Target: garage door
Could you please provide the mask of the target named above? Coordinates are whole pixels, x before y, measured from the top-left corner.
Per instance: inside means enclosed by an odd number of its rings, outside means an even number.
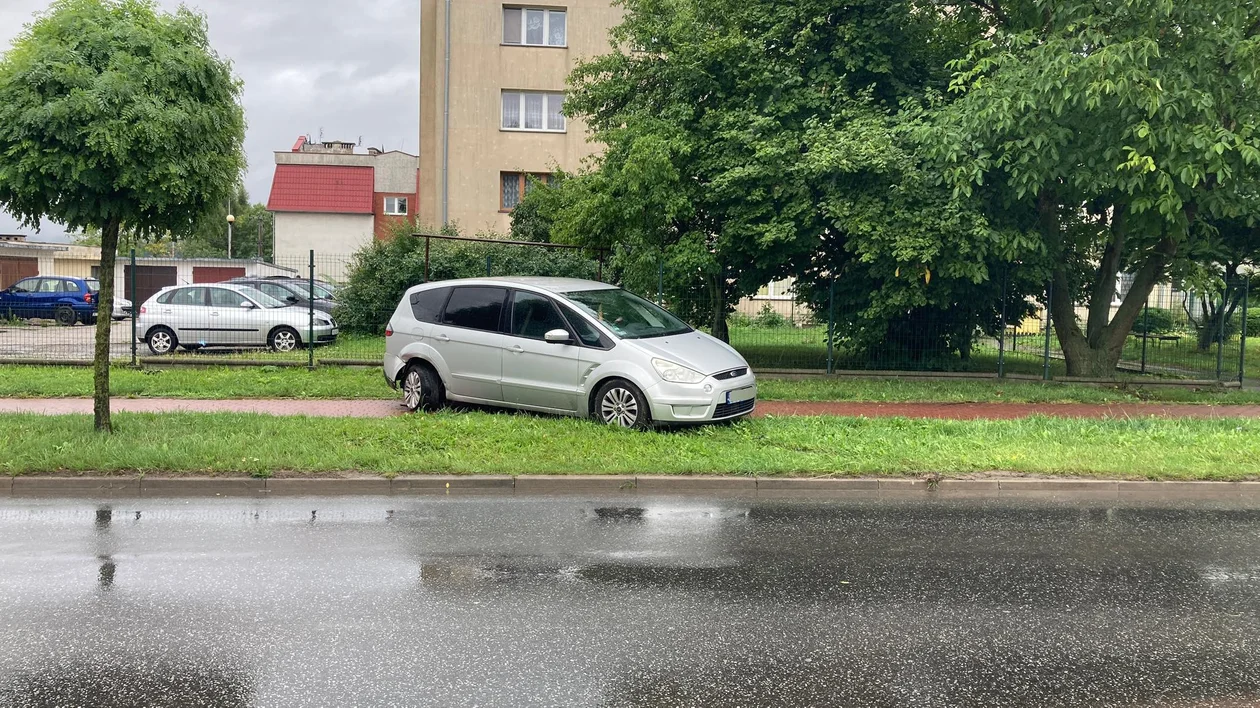
[[[24,278],[39,275],[38,259],[29,257],[7,257],[0,257],[0,289],[6,288]]]
[[[135,303],[143,303],[164,287],[177,285],[177,268],[173,266],[136,266],[134,277],[136,278]],[[124,291],[121,295],[127,298],[131,298],[133,271],[132,266],[127,265],[125,269]]]
[[[221,282],[238,277],[244,277],[247,270],[243,267],[225,267],[195,266],[193,269],[193,283],[212,283]]]

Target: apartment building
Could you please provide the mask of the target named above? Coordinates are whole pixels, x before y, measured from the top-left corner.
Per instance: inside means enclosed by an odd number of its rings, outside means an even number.
[[[607,0],[558,0],[537,5],[489,0],[421,0],[419,219],[423,224],[457,223],[466,234],[490,231],[506,234],[510,225],[509,213],[529,187],[528,174],[546,177],[555,167],[576,170],[584,158],[600,149],[588,142],[584,125],[562,115],[567,76],[579,60],[608,52],[608,31],[620,21],[622,11]]]

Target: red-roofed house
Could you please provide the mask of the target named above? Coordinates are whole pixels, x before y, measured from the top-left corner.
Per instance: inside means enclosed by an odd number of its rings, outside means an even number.
[[[276,153],[276,166],[268,207],[275,217],[275,259],[277,263],[292,267],[306,266],[312,248],[316,251],[317,264],[323,277],[340,278],[344,267],[334,264],[347,262],[359,248],[375,239],[386,238],[393,223],[411,218],[417,211],[418,157],[397,151],[384,152],[371,148],[365,153],[356,153],[354,144],[342,142],[312,143],[302,136],[290,151]]]

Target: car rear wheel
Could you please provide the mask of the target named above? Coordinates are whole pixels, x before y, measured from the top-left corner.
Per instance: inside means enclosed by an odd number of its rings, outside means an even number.
[[[57,324],[64,326],[71,326],[75,324],[77,320],[76,314],[72,308],[67,306],[61,306],[56,309],[54,317]]]
[[[271,332],[268,343],[272,350],[278,352],[291,352],[297,349],[300,345],[300,340],[297,331],[289,327],[279,327]]]
[[[603,423],[620,427],[643,430],[650,426],[650,412],[645,397],[636,387],[625,381],[617,379],[607,382],[600,387],[595,398],[595,416]]]
[[[413,412],[420,410],[435,410],[442,405],[444,394],[441,382],[437,375],[429,367],[419,364],[412,364],[407,369],[400,382],[404,407]]]
[[[173,352],[178,345],[178,341],[173,331],[166,327],[158,326],[149,332],[147,343],[151,352],[157,355],[164,355]]]

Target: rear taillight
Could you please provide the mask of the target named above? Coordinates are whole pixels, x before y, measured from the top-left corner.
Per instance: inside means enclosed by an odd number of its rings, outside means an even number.
[[[146,309],[143,305],[140,309],[140,314],[144,314],[146,313]]]
[[[87,292],[84,296],[84,300],[87,304],[92,302],[92,294],[91,292]]]
[[[392,325],[387,324],[387,326],[385,330],[385,336],[388,337],[392,336],[393,332]]]

